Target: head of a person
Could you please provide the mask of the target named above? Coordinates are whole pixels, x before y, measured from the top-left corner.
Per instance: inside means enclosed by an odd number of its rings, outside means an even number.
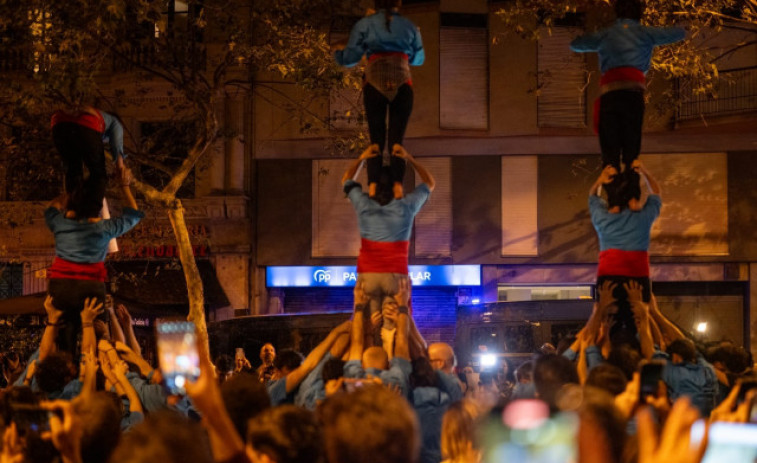
[[[39,388],[47,394],[60,391],[74,378],[74,368],[70,354],[63,352],[55,352],[45,357],[42,361],[38,361],[36,368],[35,375]]]
[[[626,377],[622,370],[616,366],[607,363],[603,363],[592,368],[589,372],[585,385],[605,391],[614,396],[621,394],[625,390],[627,383]]]
[[[534,363],[533,378],[536,391],[538,398],[547,403],[552,409],[556,409],[558,394],[563,387],[568,384],[579,384],[579,380],[576,368],[573,363],[563,356],[553,354],[539,356]]]
[[[96,463],[108,461],[108,459],[118,444],[120,433],[121,412],[108,393],[101,390],[86,397],[81,396],[72,402],[74,410],[82,425],[81,444],[82,463]]]
[[[235,367],[233,359],[228,355],[222,354],[215,358],[214,365],[219,378],[222,382],[231,377],[234,371]]]
[[[376,192],[372,199],[382,206],[389,204],[394,198],[393,182],[391,172],[389,166],[382,167],[380,176],[376,186]]]
[[[580,421],[578,433],[578,447],[579,461],[584,462],[600,461],[618,463],[623,461],[624,451],[626,440],[626,421],[615,405],[613,397],[605,391],[587,387],[583,390],[583,398],[578,412]]]
[[[110,461],[114,463],[140,463],[147,462],[174,463],[212,463],[213,460],[206,434],[200,424],[191,421],[175,412],[161,411],[147,416],[145,421],[133,427],[129,432],[124,434]]]
[[[74,211],[77,219],[86,219],[99,217],[100,212],[102,208],[102,198],[92,194],[83,184],[78,184],[69,195],[68,208]]]
[[[696,363],[697,357],[697,352],[695,344],[690,339],[677,339],[669,344],[666,351],[674,363]]]
[[[343,377],[343,374],[345,362],[339,358],[331,358],[324,363],[322,373],[322,377],[326,391],[334,390],[338,385],[336,382]]]
[[[523,383],[525,384],[533,382],[533,361],[527,361],[522,364],[516,369],[515,374],[515,378],[518,383]]]
[[[364,369],[372,368],[382,370],[386,370],[389,365],[388,356],[382,347],[378,346],[372,346],[365,350],[362,357],[362,365]]]
[[[428,350],[429,359],[431,364],[434,369],[442,371],[449,374],[453,374],[454,370],[457,365],[457,360],[453,349],[449,344],[441,342],[437,342],[429,345]]]
[[[245,436],[247,431],[247,427],[249,420],[267,409],[271,406],[269,397],[266,388],[259,380],[256,375],[245,373],[241,373],[224,382],[221,386],[221,393],[225,407],[236,429],[240,436]]]
[[[610,182],[603,185],[603,187],[607,195],[608,210],[611,212],[619,212],[625,208],[627,204],[623,191],[625,187],[625,183],[623,180],[622,175],[616,174]]]
[[[314,414],[310,411],[293,405],[285,405],[267,409],[250,422],[248,427],[246,453],[252,463],[322,463],[324,459],[323,439],[321,431]]]
[[[275,370],[274,377],[277,379],[284,377],[301,365],[304,359],[303,355],[300,353],[291,349],[284,349],[275,357],[273,365]]]
[[[385,10],[387,11],[400,8],[402,5],[402,0],[374,0],[374,6],[377,11],[381,10]]]
[[[626,381],[631,381],[633,374],[637,370],[642,359],[640,351],[636,346],[626,343],[620,343],[613,345],[606,362],[619,368],[624,374]]]
[[[644,5],[641,0],[616,0],[614,4],[614,8],[617,18],[630,19],[638,21],[640,20],[644,11]]]
[[[412,360],[412,372],[410,375],[410,384],[413,388],[422,387],[438,387],[437,375],[428,358],[422,356]]]
[[[477,444],[476,431],[479,412],[474,402],[466,399],[453,403],[449,407],[443,416],[441,434],[441,450],[443,459],[450,461],[478,461],[479,448]]]
[[[417,461],[420,448],[419,426],[417,416],[407,401],[383,386],[366,385],[351,393],[334,395],[321,404],[318,410],[318,417],[322,427],[327,459],[328,463],[392,463]]]
[[[745,349],[731,344],[726,344],[722,343],[712,348],[708,352],[708,359],[713,365],[726,371],[731,374],[740,374],[752,366],[749,358]]]
[[[260,359],[263,365],[272,365],[274,360],[276,356],[276,352],[274,346],[270,343],[266,343],[261,347],[260,352]]]

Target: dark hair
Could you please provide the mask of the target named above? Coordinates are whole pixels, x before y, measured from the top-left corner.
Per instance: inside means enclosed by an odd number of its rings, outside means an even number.
[[[533,374],[534,386],[539,398],[549,404],[552,409],[556,409],[556,401],[558,393],[563,386],[570,383],[579,384],[579,380],[576,368],[567,358],[559,355],[550,354],[539,356],[535,361]]]
[[[324,455],[323,440],[320,428],[313,413],[308,410],[291,405],[284,405],[269,409],[263,412],[250,422],[247,434],[247,442],[257,451],[267,455],[274,461],[278,463],[319,463],[324,461]]]
[[[230,371],[233,371],[235,367],[234,360],[228,355],[223,354],[216,357],[214,363],[215,367],[218,372],[224,374]]]
[[[720,362],[725,366],[729,373],[736,374],[740,374],[751,366],[747,352],[744,348],[733,345],[723,345],[721,344],[710,349],[708,353],[708,359],[711,363]]]
[[[640,184],[641,178],[639,173],[631,169],[629,169],[622,173],[623,179],[623,198],[627,206],[629,200],[635,199],[638,200],[641,198],[641,188]]]
[[[389,204],[394,199],[393,184],[390,166],[382,166],[381,173],[376,186],[376,195],[372,198],[382,206]]]
[[[83,463],[97,463],[106,462],[118,444],[120,433],[121,414],[108,392],[99,391],[92,394],[84,401],[74,401],[74,411],[80,419],[82,428],[81,443],[81,454]]]
[[[642,15],[644,11],[644,6],[640,0],[615,0],[614,8],[617,18],[633,19],[632,20],[640,21]]]
[[[419,357],[419,358],[412,360],[412,371],[410,375],[410,384],[412,388],[423,387],[438,387],[437,374],[426,357]]]
[[[607,363],[603,363],[592,368],[589,372],[585,385],[594,387],[608,392],[614,396],[618,395],[624,391],[628,381],[623,371],[616,366]]]
[[[589,420],[595,425],[590,427],[592,432],[603,432],[605,436],[591,435],[597,439],[604,437],[610,454],[609,462],[621,462],[628,437],[626,431],[626,421],[614,403],[614,398],[604,391],[591,387],[585,387],[583,397],[579,413],[582,421]]]
[[[375,8],[377,11],[384,10],[385,17],[385,21],[386,29],[390,31],[391,29],[392,13],[392,9],[396,9],[400,8],[402,4],[402,0],[375,0],[374,3]]]
[[[302,354],[298,352],[291,349],[285,349],[278,353],[274,360],[274,367],[277,369],[281,369],[285,368],[291,371],[297,368],[301,365],[304,360],[304,358]]]
[[[271,406],[270,399],[264,385],[259,381],[258,377],[251,374],[241,373],[224,382],[221,386],[221,392],[224,404],[231,419],[240,436],[247,435],[248,421],[267,409]]]
[[[621,174],[617,174],[610,182],[603,185],[603,187],[607,195],[608,208],[610,209],[617,206],[622,210],[626,208],[628,201],[624,201],[623,194],[623,190],[625,186]]]
[[[111,463],[141,463],[146,461],[165,463],[212,463],[213,461],[206,433],[200,425],[187,419],[175,412],[169,411],[162,411],[149,414],[143,422],[137,425],[124,435],[112,456]]]
[[[77,183],[69,194],[67,208],[74,211],[78,220],[98,217],[102,208],[102,197],[97,197],[86,187],[84,183]]]
[[[642,357],[639,350],[628,344],[619,344],[613,346],[607,358],[607,363],[617,367],[623,372],[628,382],[633,377],[633,373],[637,370]]]
[[[345,362],[338,358],[331,358],[325,362],[322,372],[322,378],[324,382],[337,379],[343,376]]]
[[[693,342],[688,339],[677,339],[668,345],[666,351],[671,357],[675,354],[679,355],[686,363],[695,363],[697,358],[697,351]]]
[[[49,394],[54,392],[61,391],[72,378],[71,367],[71,359],[70,354],[63,352],[56,352],[50,354],[41,361],[37,362],[35,377],[39,388],[44,392]]]
[[[328,461],[343,463],[392,463],[417,461],[420,448],[419,426],[417,416],[406,400],[382,386],[366,385],[352,393],[338,394],[327,399],[318,409],[318,417],[323,430],[323,435]]]

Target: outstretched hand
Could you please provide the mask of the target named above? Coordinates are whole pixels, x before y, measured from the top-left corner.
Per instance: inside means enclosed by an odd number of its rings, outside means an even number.
[[[354,305],[355,309],[362,308],[366,306],[370,302],[370,297],[365,291],[365,283],[362,281],[358,281],[355,286],[353,291],[354,299]]]
[[[74,412],[74,407],[71,402],[60,400],[48,402],[41,402],[39,406],[51,412],[49,420],[53,445],[60,453],[65,463],[76,463],[81,462],[80,442],[83,432],[80,419]]]
[[[97,298],[92,298],[86,298],[85,301],[83,310],[81,312],[81,318],[82,324],[89,323],[87,324],[92,324],[96,317],[102,313],[103,313],[103,302],[98,302]]]
[[[394,297],[395,302],[397,303],[398,307],[403,307],[407,308],[410,298],[411,287],[410,289],[409,277],[398,278],[398,290]]]
[[[684,397],[676,401],[667,420],[660,436],[657,434],[651,412],[647,409],[643,409],[637,414],[639,449],[638,463],[699,463],[706,449],[707,437],[704,438],[698,448],[693,448],[690,439],[691,427],[699,417],[697,409],[692,406],[688,398]]]

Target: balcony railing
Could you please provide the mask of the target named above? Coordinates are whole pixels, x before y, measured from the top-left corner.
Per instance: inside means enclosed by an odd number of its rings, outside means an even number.
[[[680,103],[677,113],[676,121],[684,121],[697,119],[705,117],[731,116],[751,112],[757,112],[757,66],[721,71],[716,85],[717,97],[704,94],[696,94],[690,82],[685,79],[680,79],[676,81],[678,95]]]

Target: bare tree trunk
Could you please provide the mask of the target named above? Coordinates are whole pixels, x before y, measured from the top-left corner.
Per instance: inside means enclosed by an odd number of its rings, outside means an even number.
[[[204,307],[204,292],[203,285],[194,256],[186,224],[184,218],[184,211],[181,201],[177,199],[172,207],[168,209],[168,214],[176,239],[179,255],[187,285],[189,305],[189,312],[187,319],[194,322],[197,327],[199,336],[198,342],[202,343],[201,351],[209,352],[208,338]]]

